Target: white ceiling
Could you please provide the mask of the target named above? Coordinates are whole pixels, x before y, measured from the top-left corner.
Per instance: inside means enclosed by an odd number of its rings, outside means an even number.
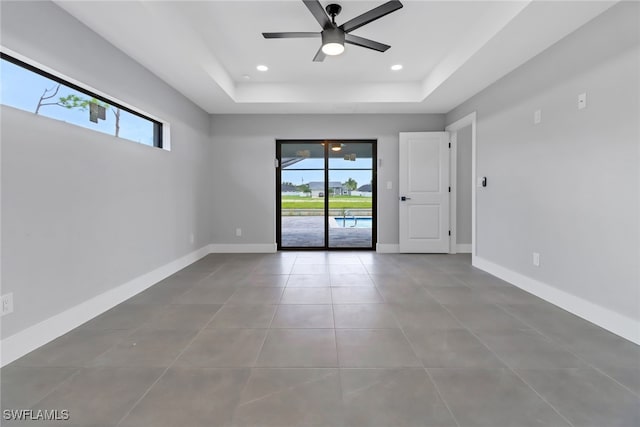
[[[320,45],[320,39],[286,39],[264,40],[261,32],[302,31],[321,31],[320,27],[301,0],[267,1],[78,1],[54,0],[57,4],[210,113],[445,113],[486,87],[613,5],[616,1],[403,1],[403,8],[352,33],[393,46],[387,52],[381,53],[350,45],[342,56],[327,58],[321,63],[311,61]],[[343,5],[342,13],[335,19],[340,24],[386,1],[324,0],[322,6],[335,2]],[[269,72],[256,71],[257,64],[267,64]],[[405,67],[397,72],[390,71],[390,66],[398,63]]]

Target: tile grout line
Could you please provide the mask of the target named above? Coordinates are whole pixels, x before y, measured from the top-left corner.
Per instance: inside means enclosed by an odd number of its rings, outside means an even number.
[[[331,307],[333,324],[334,340],[336,360],[336,369],[338,369],[338,374],[340,377],[340,362],[338,346],[338,342],[336,326],[335,319],[334,302],[333,295],[333,290],[331,278],[331,269],[330,264],[327,264],[327,268],[329,277],[329,293],[331,304],[330,302]],[[343,401],[342,399],[343,395],[342,390],[342,383],[340,379],[341,402]]]
[[[282,390],[275,391],[251,400],[246,402],[239,403],[234,410],[234,415],[239,407],[256,402],[263,400],[271,396],[290,391],[294,390],[299,387],[318,382],[328,378],[337,371],[337,368],[316,368],[311,367],[303,369],[310,370],[319,370],[334,371],[319,378],[311,379],[298,384],[286,387]],[[291,368],[268,368],[256,368],[259,369],[284,370],[288,370]],[[242,394],[246,388],[248,384],[249,380],[247,382],[243,388],[242,392],[239,394]]]
[[[460,424],[452,410],[449,404],[444,397],[441,392],[440,388],[432,376],[428,368],[424,368],[423,364],[423,369],[426,373],[428,377],[428,378],[434,387],[439,397],[447,409],[452,418],[456,424],[457,427],[460,427]]]
[[[333,290],[331,278],[331,271],[329,266],[329,285],[330,283],[329,291],[331,302],[331,307],[333,324],[334,340],[335,347],[336,353],[336,366],[339,370],[341,368],[339,352],[338,345],[337,331],[335,319],[335,315],[334,304],[335,306],[333,295]],[[340,379],[341,401],[342,403],[343,401],[342,381]],[[341,379],[340,370],[339,372],[340,377]]]
[[[266,329],[266,333],[255,359],[252,367],[257,367],[257,363],[262,352],[267,339],[272,329],[272,325],[281,305],[280,303],[284,294],[284,290],[287,288],[282,288],[282,291],[280,297],[275,305],[275,309],[273,314]]]
[[[333,290],[331,278],[331,271],[329,266],[329,279],[331,303],[332,316],[333,324],[334,340],[336,355],[336,366],[338,377],[339,386],[340,394],[340,418],[343,425],[346,425],[344,406],[345,405],[343,385],[342,374],[342,369],[340,361],[340,355],[338,343],[336,323],[335,319],[335,315],[333,295]]]

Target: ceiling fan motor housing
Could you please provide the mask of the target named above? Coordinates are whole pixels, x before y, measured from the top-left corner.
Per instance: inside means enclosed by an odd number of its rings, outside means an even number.
[[[345,41],[345,35],[344,31],[336,27],[332,28],[326,29],[321,33],[322,39],[322,46],[330,43],[335,43],[344,45]]]

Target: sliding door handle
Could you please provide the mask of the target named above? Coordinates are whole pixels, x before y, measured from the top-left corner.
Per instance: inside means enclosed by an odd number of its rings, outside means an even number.
[[[411,200],[411,198],[410,197],[402,196],[401,195],[400,200],[403,201]]]

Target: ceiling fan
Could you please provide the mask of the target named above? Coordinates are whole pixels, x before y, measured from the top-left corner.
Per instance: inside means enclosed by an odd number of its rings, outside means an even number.
[[[385,52],[391,46],[351,34],[351,32],[363,26],[403,7],[402,3],[397,0],[389,1],[338,26],[335,21],[335,17],[341,12],[342,8],[339,4],[330,4],[324,9],[318,0],[302,0],[323,29],[321,32],[290,32],[262,33],[265,39],[292,38],[322,38],[322,44],[312,61],[319,62],[324,60],[326,55],[335,56],[344,52],[344,44],[347,43],[381,52]]]

